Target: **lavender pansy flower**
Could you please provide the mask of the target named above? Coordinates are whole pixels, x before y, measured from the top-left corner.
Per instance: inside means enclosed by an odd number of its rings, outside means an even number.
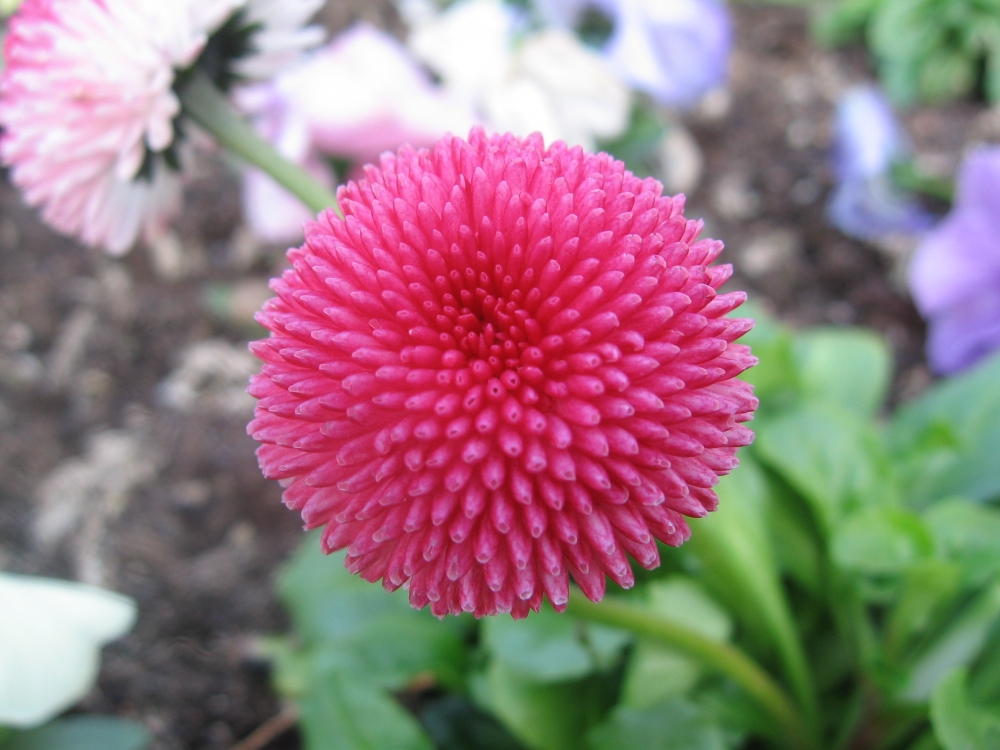
[[[981,147],[967,156],[959,172],[955,204],[950,214],[923,239],[915,254],[910,271],[910,286],[917,306],[929,322],[928,356],[933,370],[943,374],[953,373],[970,366],[989,353],[1000,348],[1000,147]]]
[[[833,169],[837,183],[829,201],[827,211],[829,220],[846,235],[863,240],[874,240],[896,233],[912,234],[929,228],[935,220],[915,198],[899,189],[891,178],[892,163],[908,157],[910,144],[884,96],[874,87],[864,86],[851,89],[838,103],[835,118]]]
[[[589,8],[605,14],[612,20],[613,31],[602,50],[613,67],[632,87],[645,92],[665,106],[686,107],[696,104],[705,93],[725,82],[732,39],[732,24],[725,4],[714,0],[539,0],[539,13],[550,24],[565,26],[577,26]]]

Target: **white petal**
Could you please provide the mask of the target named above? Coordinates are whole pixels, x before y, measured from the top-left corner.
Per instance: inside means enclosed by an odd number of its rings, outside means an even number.
[[[0,621],[0,723],[22,728],[38,725],[57,715],[78,701],[88,692],[97,676],[100,647],[130,631],[136,616],[136,604],[127,597],[90,586],[59,580],[0,573],[0,607],[4,611]]]

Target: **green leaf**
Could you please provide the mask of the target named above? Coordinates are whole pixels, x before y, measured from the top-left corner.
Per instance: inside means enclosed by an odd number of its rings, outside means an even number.
[[[854,514],[843,521],[837,528],[832,539],[831,554],[834,561],[843,569],[873,576],[897,575],[902,573],[917,561],[932,554],[934,547],[934,542],[929,531],[919,516],[905,510],[892,508],[869,508]]]
[[[506,728],[491,715],[481,710],[465,697],[452,695],[428,702],[420,713],[420,719],[426,731],[433,741],[436,750],[525,750],[524,746],[509,733]]]
[[[896,486],[890,475],[882,446],[870,424],[849,413],[821,404],[807,404],[759,425],[753,452],[778,473],[809,501],[822,527],[830,531],[844,517],[864,507],[875,505],[892,505],[896,497]]]
[[[130,630],[136,617],[136,606],[133,600],[113,592],[73,582],[0,572],[0,599],[4,612],[0,619],[0,723],[20,728],[30,728],[46,722],[82,699],[90,689],[97,677],[102,646],[120,637]]]
[[[1000,622],[1000,584],[995,584],[982,593],[959,613],[938,637],[933,640],[911,663],[899,695],[904,701],[921,702],[928,700],[939,680],[957,668],[967,666],[979,655],[991,632]]]
[[[969,587],[980,587],[1000,573],[1000,512],[994,509],[981,506],[960,498],[956,498],[934,504],[925,514],[926,523],[935,540],[941,555],[959,563],[966,575]]]
[[[442,622],[426,611],[412,610],[403,591],[390,593],[349,573],[343,566],[344,553],[324,556],[320,550],[317,535],[309,535],[280,577],[279,594],[292,616],[294,628],[307,650],[328,664],[364,675],[386,687],[397,690],[418,674],[430,672],[447,684],[456,685],[461,683],[466,655],[465,639],[469,622],[463,618],[449,618]]]
[[[987,57],[985,77],[985,93],[988,102],[993,105],[1000,103],[1000,45],[996,45],[990,52]]]
[[[804,396],[808,400],[825,402],[838,409],[843,409],[863,417],[873,415],[881,406],[886,396],[891,372],[891,358],[887,345],[881,337],[869,331],[849,328],[812,329],[795,338],[794,349]]]
[[[931,703],[931,717],[935,735],[945,750],[996,750],[1000,745],[1000,712],[975,705],[970,701],[966,686],[966,671],[959,669],[951,673],[936,686]]]
[[[481,634],[483,643],[493,658],[501,661],[525,678],[540,682],[558,682],[582,677],[596,670],[610,666],[630,639],[628,634],[607,628],[579,623],[547,607],[525,619],[517,620],[507,617],[496,617],[483,620]]]
[[[1000,496],[1000,461],[996,460],[996,447],[1000,442],[1000,354],[970,371],[935,386],[920,398],[896,412],[892,420],[889,437],[892,452],[905,471],[901,471],[906,501],[916,508],[944,497],[960,495],[980,502]]]
[[[415,719],[390,696],[377,686],[359,675],[332,669],[316,676],[309,690],[299,701],[301,729],[306,750],[434,750],[431,742]]]
[[[149,745],[153,737],[142,725],[132,721],[106,716],[77,715],[60,719],[35,729],[18,734],[3,746],[4,750],[141,750]]]
[[[938,558],[928,558],[913,564],[907,571],[896,603],[890,611],[886,626],[886,657],[891,661],[895,661],[902,656],[907,645],[913,640],[931,631],[941,616],[946,613],[961,592],[962,570],[956,563]]]
[[[976,702],[987,703],[992,703],[1000,701],[1000,628],[995,628],[992,632],[980,655],[971,667],[968,685],[970,694]]]
[[[882,0],[842,0],[833,5],[831,9],[819,16],[813,27],[814,33],[823,44],[830,46],[843,44],[854,40],[862,35],[875,9]]]
[[[621,704],[635,708],[647,708],[666,699],[679,696],[689,691],[704,673],[698,662],[674,650],[640,640],[630,657],[622,692]],[[665,618],[681,623],[714,640],[727,641],[732,635],[732,622],[727,613],[707,595],[695,581],[685,577],[678,576],[646,586],[649,608]]]
[[[760,468],[748,457],[743,457],[739,470],[723,478],[715,488],[720,498],[719,509],[708,518],[691,522],[692,537],[686,546],[687,553],[693,555],[697,567],[695,571],[710,593],[736,616],[750,642],[760,651],[777,654],[796,697],[808,713],[816,712],[814,690],[797,628],[794,622],[776,564],[771,553],[770,539],[765,520],[768,503],[768,485]]]
[[[728,750],[731,746],[722,728],[700,707],[688,701],[675,699],[650,708],[639,709],[623,706],[617,708],[606,722],[591,730],[588,736],[588,745],[591,750]]]
[[[480,690],[480,699],[515,734],[530,747],[536,750],[579,750],[582,746],[585,731],[603,711],[603,701],[594,678],[561,682],[538,682],[525,677],[501,660],[492,659],[487,669]]]
[[[788,329],[758,307],[749,302],[740,307],[740,315],[755,319],[754,328],[741,338],[740,343],[748,345],[759,359],[759,364],[739,376],[754,386],[754,392],[761,402],[758,417],[777,411],[797,401],[801,395],[794,355],[793,339]]]
[[[824,582],[825,544],[807,505],[797,494],[776,483],[770,482],[770,502],[767,508],[768,525],[771,538],[771,547],[780,572],[795,581],[816,598],[822,597]]]

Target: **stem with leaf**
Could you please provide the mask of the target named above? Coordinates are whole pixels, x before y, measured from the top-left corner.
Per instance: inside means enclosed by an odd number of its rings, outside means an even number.
[[[579,619],[618,628],[674,649],[697,660],[707,667],[730,678],[746,692],[779,726],[781,736],[786,739],[788,746],[797,750],[818,750],[820,743],[791,700],[779,684],[751,658],[734,646],[707,638],[698,632],[676,622],[651,613],[634,605],[608,600],[598,603],[590,602],[579,591],[573,590],[566,612]]]
[[[282,156],[233,110],[224,96],[204,74],[196,73],[181,88],[179,93],[184,111],[199,125],[215,138],[218,143],[250,164],[259,168],[296,196],[311,210],[317,213],[327,208],[331,208],[340,215],[340,211],[336,196],[304,170]]]

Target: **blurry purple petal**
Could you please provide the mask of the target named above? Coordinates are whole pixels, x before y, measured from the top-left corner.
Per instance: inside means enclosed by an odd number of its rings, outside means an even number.
[[[931,319],[928,338],[927,350],[932,369],[941,374],[951,374],[971,366],[987,355],[1000,348],[1000,287],[987,289],[936,317]]]
[[[629,85],[650,95],[662,105],[684,107],[694,105],[707,92],[725,82],[732,40],[732,24],[725,4],[716,0],[535,0],[539,13],[547,23],[566,28],[576,28],[588,9],[596,9],[612,19],[614,30],[603,51],[613,66]]]
[[[916,252],[910,270],[910,285],[916,304],[930,324],[928,352],[932,367],[938,372],[949,373],[967,367],[1000,345],[1000,146],[976,149],[967,156],[958,176],[955,206],[946,219],[923,239]]]
[[[726,5],[715,0],[618,0],[614,31],[606,50],[609,60],[631,85],[646,92],[663,105],[683,107],[693,105],[706,93],[726,80],[729,55],[732,42],[732,29]]]
[[[857,178],[842,182],[835,187],[828,202],[827,215],[830,222],[845,234],[856,239],[870,241],[894,234],[917,234],[932,227],[936,219],[915,198],[899,190],[886,174],[869,178]]]
[[[905,158],[909,151],[907,138],[883,95],[871,85],[850,89],[838,102],[834,125],[833,170],[837,183],[829,199],[827,213],[830,222],[848,236],[870,241],[893,234],[916,234],[933,226],[935,219],[915,197],[897,187],[892,180],[890,172],[893,162]]]
[[[887,172],[894,161],[904,158],[909,154],[909,143],[888,102],[877,88],[870,86],[860,86],[850,90],[842,97],[837,106],[834,128],[834,172],[838,180],[845,181],[860,178],[871,178]]]

